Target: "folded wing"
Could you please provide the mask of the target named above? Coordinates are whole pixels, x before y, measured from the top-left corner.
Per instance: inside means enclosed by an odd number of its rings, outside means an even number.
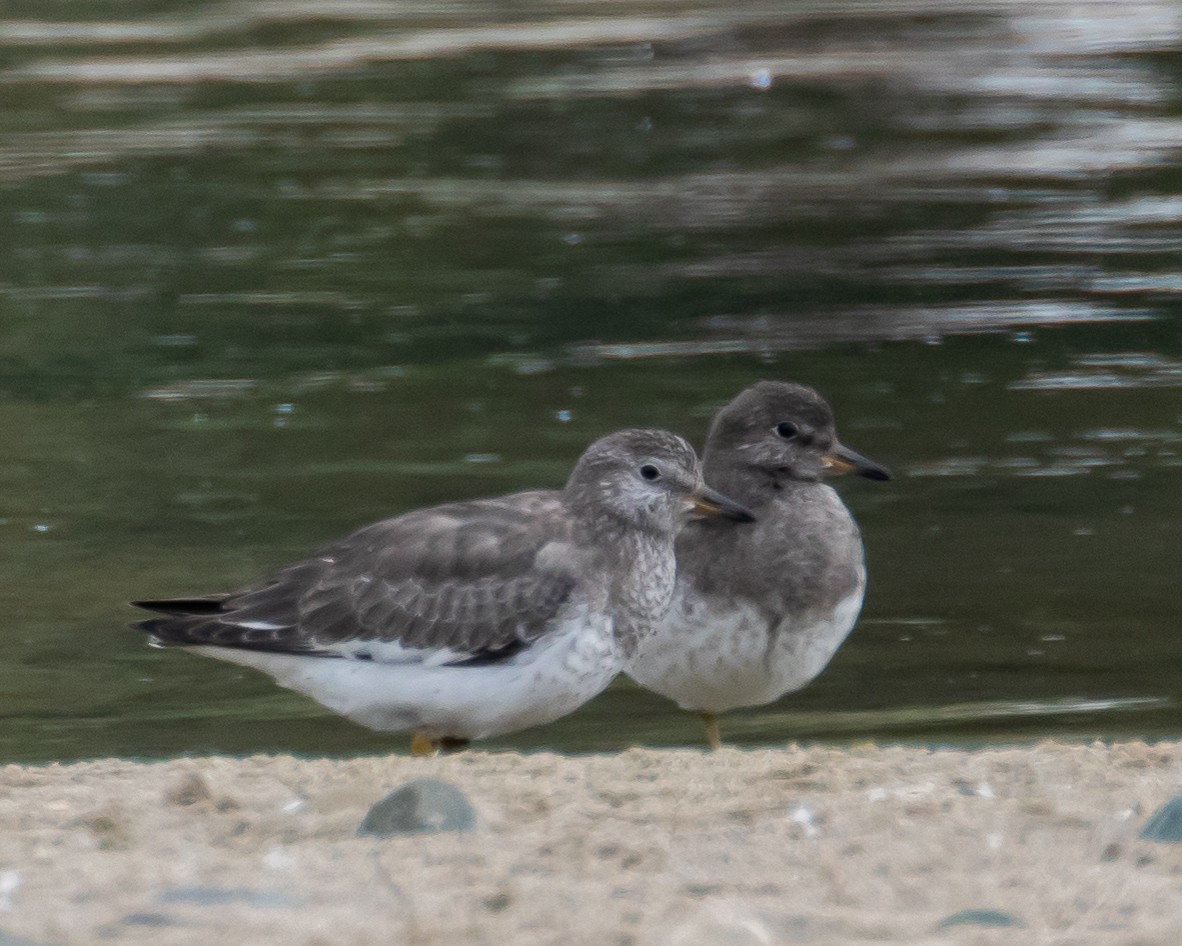
[[[505,658],[545,633],[568,600],[584,563],[571,540],[571,526],[557,493],[537,491],[490,500],[450,504],[422,510],[371,525],[278,572],[267,581],[224,596],[134,602],[164,615],[137,624],[163,645],[204,645],[396,662],[460,663]]]

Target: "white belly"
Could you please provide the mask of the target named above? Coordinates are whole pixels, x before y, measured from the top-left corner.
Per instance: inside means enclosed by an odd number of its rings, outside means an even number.
[[[808,684],[824,669],[854,626],[864,597],[861,586],[827,614],[808,614],[783,621],[773,628],[755,608],[745,603],[726,609],[715,608],[699,597],[679,595],[657,633],[644,642],[625,672],[640,684],[677,702],[682,709],[716,713],[738,707],[767,704]]]
[[[283,686],[311,696],[329,708],[368,728],[383,731],[419,730],[429,736],[478,739],[549,722],[571,712],[603,690],[623,667],[624,655],[612,632],[611,620],[604,618],[597,621],[573,620],[507,660],[475,666],[429,665],[423,662],[388,662],[270,653],[233,648],[195,647],[194,652],[262,670]]]

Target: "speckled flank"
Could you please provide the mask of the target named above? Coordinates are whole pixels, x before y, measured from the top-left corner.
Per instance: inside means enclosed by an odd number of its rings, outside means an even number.
[[[643,644],[637,665],[643,668],[643,685],[675,700],[683,710],[718,713],[743,706],[763,705],[807,685],[824,669],[854,626],[863,599],[860,587],[831,612],[805,614],[774,625],[750,602],[720,609],[700,596],[680,596],[668,622],[679,629],[677,633],[657,635]]]
[[[227,648],[206,654],[264,671],[283,686],[304,693],[359,724],[381,731],[419,730],[430,736],[478,739],[549,722],[566,715],[603,690],[620,671],[625,658],[608,617],[574,613],[542,641],[508,659],[480,667],[462,668],[405,663],[323,659]]]

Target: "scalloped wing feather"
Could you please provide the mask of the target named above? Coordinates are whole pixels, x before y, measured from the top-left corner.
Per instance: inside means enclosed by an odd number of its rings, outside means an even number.
[[[497,499],[453,504],[417,511],[369,526],[276,573],[271,580],[219,599],[216,610],[203,598],[200,613],[184,613],[183,600],[144,602],[168,615],[139,624],[166,644],[210,645],[383,660],[399,659],[461,661],[509,652],[543,635],[570,597],[586,564],[571,538],[571,525],[558,493],[535,491]]]

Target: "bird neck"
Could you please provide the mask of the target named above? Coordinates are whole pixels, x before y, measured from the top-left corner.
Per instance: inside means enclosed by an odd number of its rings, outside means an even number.
[[[641,530],[617,528],[597,536],[608,587],[608,604],[614,619],[617,638],[627,655],[633,654],[640,642],[652,634],[657,624],[665,615],[672,601],[676,574],[676,560],[673,541],[668,535]]]

